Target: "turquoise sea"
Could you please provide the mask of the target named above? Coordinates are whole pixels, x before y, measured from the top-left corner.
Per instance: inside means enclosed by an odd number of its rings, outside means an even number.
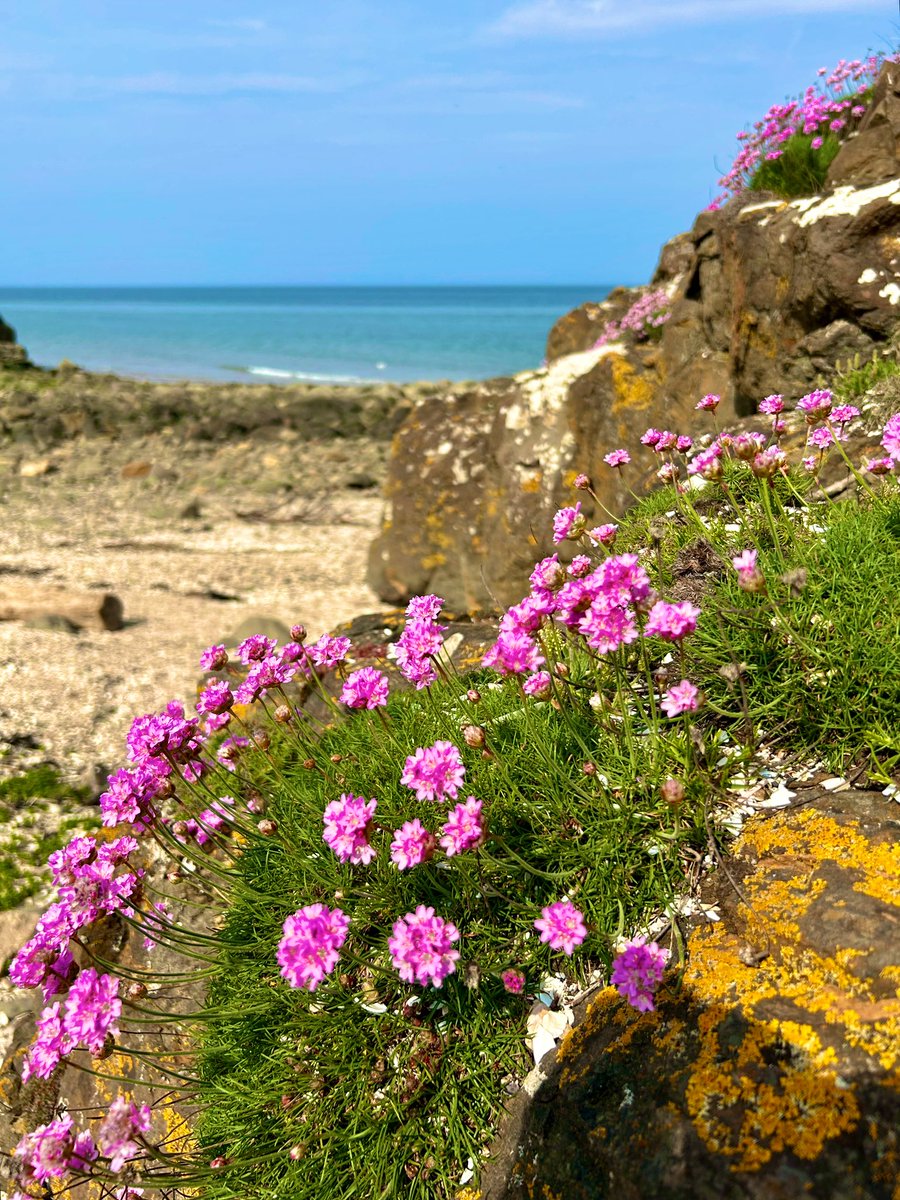
[[[54,366],[66,358],[88,369],[150,379],[190,378],[207,380],[328,381],[350,383],[373,380],[478,379],[521,371],[541,363],[548,331],[561,314],[586,301],[603,299],[611,286],[601,286],[339,287],[0,288],[0,316],[13,326],[36,364]]]

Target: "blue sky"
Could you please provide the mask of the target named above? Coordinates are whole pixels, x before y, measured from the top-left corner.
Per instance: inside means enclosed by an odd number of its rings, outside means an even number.
[[[652,271],[661,243],[687,226],[716,192],[716,179],[734,157],[736,130],[814,79],[816,67],[895,45],[900,34],[895,0],[395,0],[20,0],[0,0],[0,144],[3,148],[0,284],[640,282]]]

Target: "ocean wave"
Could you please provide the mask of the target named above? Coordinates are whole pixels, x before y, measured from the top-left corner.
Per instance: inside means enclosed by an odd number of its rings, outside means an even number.
[[[292,380],[315,383],[356,384],[370,384],[381,381],[377,379],[348,374],[337,374],[294,371],[264,366],[245,366],[225,365],[222,369],[267,378],[281,380]],[[384,369],[383,364],[378,364],[378,369]]]

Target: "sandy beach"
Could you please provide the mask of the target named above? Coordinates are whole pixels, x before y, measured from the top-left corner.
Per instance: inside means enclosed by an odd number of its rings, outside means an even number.
[[[125,626],[117,631],[45,627],[59,622],[0,621],[0,778],[36,761],[53,761],[72,782],[124,762],[124,735],[134,715],[158,709],[169,699],[192,700],[200,650],[256,618],[305,623],[314,636],[353,616],[383,607],[365,583],[366,551],[382,515],[379,488],[389,444],[386,428],[370,436],[306,436],[290,422],[216,440],[185,436],[175,420],[152,434],[119,427],[113,436],[75,436],[38,441],[22,435],[45,419],[39,408],[0,445],[0,591],[27,587],[30,582],[85,593],[113,592],[123,603]],[[103,384],[95,382],[77,411],[103,407]],[[107,391],[120,403],[128,384],[110,380]],[[0,378],[0,395],[9,403],[9,389]],[[55,408],[70,409],[56,396]]]

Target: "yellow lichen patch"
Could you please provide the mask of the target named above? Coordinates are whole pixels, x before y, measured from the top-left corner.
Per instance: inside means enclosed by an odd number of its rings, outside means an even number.
[[[639,411],[648,408],[655,398],[656,392],[652,382],[645,375],[640,375],[630,363],[623,356],[611,356],[610,361],[614,391],[614,397],[611,411],[614,415],[624,410]]]
[[[538,469],[524,476],[520,483],[520,487],[522,492],[530,494],[535,494],[541,492],[543,481],[543,472]]]
[[[848,824],[841,824],[816,810],[810,809],[787,817],[777,817],[766,823],[758,822],[748,828],[742,841],[744,846],[752,847],[760,856],[776,848],[783,849],[790,847],[792,857],[809,854],[816,862],[833,861],[845,868],[860,871],[863,877],[854,885],[854,890],[886,903],[900,907],[900,844],[874,843],[856,828]]]
[[[443,553],[438,551],[425,556],[421,560],[421,566],[423,570],[432,570],[445,564],[447,560],[447,556]]]

